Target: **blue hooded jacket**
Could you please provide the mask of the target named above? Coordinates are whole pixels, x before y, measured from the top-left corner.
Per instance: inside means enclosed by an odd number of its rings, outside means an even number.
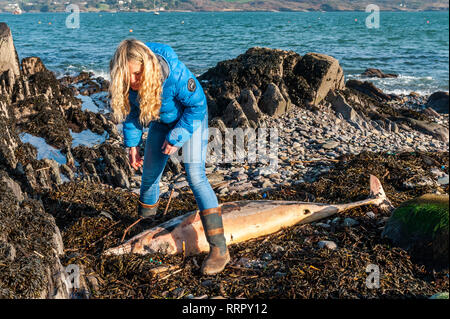
[[[160,117],[158,121],[167,124],[171,128],[165,139],[173,146],[180,147],[191,137],[193,133],[201,124],[201,122],[207,114],[207,104],[206,97],[200,83],[184,63],[179,60],[177,55],[171,47],[165,44],[148,42],[146,44],[155,54],[160,62],[163,72],[164,79],[161,99],[162,103],[160,110]],[[138,92],[130,89],[129,93],[130,111],[123,124],[124,143],[126,147],[130,147],[139,146],[142,142],[143,128],[139,120],[140,111],[138,99]]]

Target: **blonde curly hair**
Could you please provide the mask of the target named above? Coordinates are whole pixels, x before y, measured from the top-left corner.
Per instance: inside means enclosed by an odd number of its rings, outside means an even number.
[[[130,112],[129,94],[130,86],[130,77],[128,65],[131,61],[139,63],[143,66],[143,71],[140,82],[138,93],[140,112],[139,119],[142,125],[146,126],[151,121],[158,118],[161,105],[162,79],[162,74],[158,60],[154,53],[141,41],[134,39],[126,39],[121,42],[117,48],[114,55],[110,61],[110,73],[111,81],[109,90],[111,101],[111,106],[115,120],[119,122],[123,121]]]

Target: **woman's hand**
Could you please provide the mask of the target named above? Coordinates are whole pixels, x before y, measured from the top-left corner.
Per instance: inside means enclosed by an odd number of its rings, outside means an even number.
[[[132,167],[136,170],[138,170],[143,164],[143,160],[139,154],[139,147],[130,147],[129,152],[129,160]]]
[[[178,147],[176,147],[167,142],[167,140],[165,140],[161,148],[163,154],[171,155],[175,153],[178,149]]]

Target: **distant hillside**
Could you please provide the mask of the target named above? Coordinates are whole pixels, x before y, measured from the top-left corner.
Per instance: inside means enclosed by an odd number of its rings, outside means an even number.
[[[240,10],[251,11],[255,10],[294,11],[364,11],[367,5],[371,4],[375,4],[379,6],[381,10],[398,11],[404,11],[409,10],[413,11],[436,10],[448,10],[449,6],[448,1],[442,0],[425,0],[421,1],[389,0],[374,1],[344,0],[327,1],[317,0],[230,0],[188,0],[179,2],[178,8],[185,8],[191,10]]]
[[[319,0],[75,0],[71,1],[63,0],[21,0],[16,2],[9,0],[0,0],[0,12],[12,12],[18,7],[25,12],[44,12],[65,11],[66,6],[70,3],[79,5],[81,11],[149,11],[154,10],[187,11],[363,11],[368,4],[375,4],[379,6],[381,10],[392,11],[415,11],[438,10],[449,10],[449,2],[446,0],[380,0],[376,1],[342,0],[329,1]]]

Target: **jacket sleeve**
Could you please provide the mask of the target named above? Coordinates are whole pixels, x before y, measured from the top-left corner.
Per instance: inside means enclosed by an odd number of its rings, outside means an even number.
[[[203,119],[207,111],[207,101],[202,87],[196,78],[183,62],[178,60],[177,70],[179,74],[178,79],[175,84],[175,91],[174,96],[180,103],[184,105],[184,110],[182,115],[173,129],[169,131],[166,137],[167,141],[172,145],[180,148],[185,142],[189,140],[195,130],[199,128]]]
[[[143,128],[139,120],[140,109],[130,102],[130,112],[126,118],[123,124],[124,145],[127,147],[132,147],[139,146],[142,142]]]

